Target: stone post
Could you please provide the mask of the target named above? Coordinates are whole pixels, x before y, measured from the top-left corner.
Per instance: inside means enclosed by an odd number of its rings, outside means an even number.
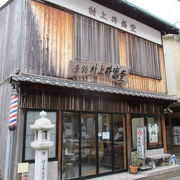
[[[35,148],[35,165],[34,180],[47,180],[47,174],[48,156],[48,149],[54,145],[53,142],[50,141],[50,129],[54,128],[54,126],[49,119],[46,118],[47,114],[46,112],[42,111],[40,114],[41,119],[36,120],[34,124],[29,127],[34,130],[34,140],[35,141],[31,142],[31,146],[34,150]]]

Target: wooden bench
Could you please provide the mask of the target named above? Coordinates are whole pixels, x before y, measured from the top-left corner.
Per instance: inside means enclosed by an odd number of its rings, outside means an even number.
[[[155,149],[157,150],[152,150],[150,151],[149,149],[149,153],[146,154],[146,159],[149,159],[150,161],[149,165],[150,164],[152,168],[152,169],[156,168],[156,164],[157,160],[162,160],[160,159],[165,160],[167,160],[167,163],[169,159],[171,155],[171,154],[164,153],[164,149]]]

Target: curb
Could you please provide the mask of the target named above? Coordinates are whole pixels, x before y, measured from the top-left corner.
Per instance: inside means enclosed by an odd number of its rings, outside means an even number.
[[[180,165],[176,165],[172,166],[167,166],[166,168],[162,169],[155,169],[148,172],[148,171],[145,173],[143,173],[142,173],[142,177],[140,178],[135,178],[138,179],[143,179],[149,177],[157,176],[160,175],[165,174],[171,172],[178,171],[179,170],[180,172]],[[144,178],[143,175],[143,174],[144,174]]]

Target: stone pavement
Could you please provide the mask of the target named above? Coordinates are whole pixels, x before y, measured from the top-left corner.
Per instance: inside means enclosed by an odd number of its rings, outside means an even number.
[[[133,180],[142,179],[148,177],[150,177],[166,173],[175,171],[179,170],[180,172],[180,165],[174,165],[172,166],[160,166],[152,170],[144,171],[139,171],[139,173],[134,175],[127,172],[116,174],[104,176],[103,177],[91,178],[94,180],[110,180],[108,179],[115,180]]]
[[[150,177],[147,177],[140,180],[180,180],[180,171],[178,170],[176,171],[170,172],[158,175]]]

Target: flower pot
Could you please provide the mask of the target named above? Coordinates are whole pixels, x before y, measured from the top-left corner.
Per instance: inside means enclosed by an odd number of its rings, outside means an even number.
[[[131,166],[130,164],[129,168],[129,172],[132,174],[137,174],[138,170],[138,166]]]

